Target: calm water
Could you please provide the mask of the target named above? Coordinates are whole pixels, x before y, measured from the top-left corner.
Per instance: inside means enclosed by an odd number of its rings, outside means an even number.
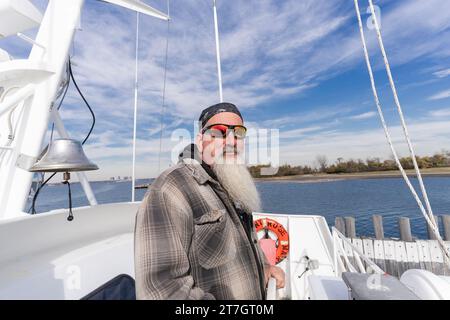
[[[313,214],[325,216],[329,225],[333,225],[335,216],[354,216],[356,220],[357,235],[373,235],[371,215],[376,214],[383,215],[385,235],[389,237],[398,237],[397,218],[401,216],[409,216],[414,237],[427,238],[425,222],[413,198],[402,179],[395,178],[383,179],[339,180],[341,181],[304,183],[292,182],[258,182],[257,185],[263,201],[263,212],[298,214]],[[436,215],[445,214],[450,214],[450,177],[432,177],[424,179],[433,210]],[[131,200],[131,182],[93,182],[92,187],[99,203],[122,202]],[[52,185],[43,187],[37,201],[37,211],[41,212],[68,206],[67,193],[67,187],[62,185]],[[73,183],[72,188],[72,195],[74,207],[88,204],[81,187],[78,183]],[[137,189],[136,194],[136,199],[141,200],[145,193],[146,189]],[[418,191],[417,182],[414,178],[413,183]],[[137,184],[145,183],[145,180],[138,180]]]

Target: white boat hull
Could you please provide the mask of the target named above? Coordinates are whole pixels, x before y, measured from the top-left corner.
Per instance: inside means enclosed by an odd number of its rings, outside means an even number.
[[[125,274],[134,278],[134,229],[135,217],[139,202],[98,205],[74,209],[74,219],[71,223],[66,220],[68,210],[59,210],[0,222],[0,299],[80,299],[118,275]],[[265,214],[257,213],[254,218],[269,217],[282,223],[290,234],[290,251],[288,257],[278,265],[285,270],[287,278],[286,287],[277,291],[277,298],[298,299],[309,299],[308,280],[309,275],[334,276],[331,234],[324,218],[319,216],[285,215]],[[307,272],[300,278],[306,266],[305,256],[318,261],[318,269]]]
[[[139,203],[121,203],[79,208],[74,210],[75,219],[69,223],[66,219],[68,210],[61,210],[17,219],[8,221],[0,222],[0,299],[80,299],[114,277],[120,274],[127,274],[134,278],[133,236],[134,228],[134,219]]]

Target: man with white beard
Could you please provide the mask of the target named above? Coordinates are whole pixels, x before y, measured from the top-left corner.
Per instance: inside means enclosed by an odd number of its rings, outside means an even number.
[[[284,287],[285,275],[281,268],[269,264],[259,245],[253,222],[252,213],[260,210],[260,199],[252,178],[243,161],[244,140],[246,132],[241,114],[235,105],[228,103],[220,103],[204,109],[199,119],[201,129],[196,138],[196,143],[187,146],[181,154],[178,164],[166,170],[153,182],[145,196],[136,216],[135,235],[135,256],[136,294],[138,299],[265,299],[267,282],[270,276],[275,277],[278,288]]]

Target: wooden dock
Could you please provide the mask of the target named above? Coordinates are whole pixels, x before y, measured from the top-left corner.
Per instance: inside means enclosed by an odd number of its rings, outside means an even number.
[[[375,237],[356,236],[355,218],[351,217],[336,217],[335,222],[335,226],[340,232],[346,236],[349,241],[387,273],[394,276],[399,277],[408,269],[423,269],[428,270],[438,275],[443,275],[450,276],[450,268],[444,264],[444,254],[432,232],[428,229],[428,239],[421,240],[413,237],[411,232],[409,218],[405,217],[398,218],[398,223],[400,238],[385,238],[384,235],[382,216],[378,215],[372,216]],[[448,249],[450,249],[450,215],[443,215],[441,216],[434,216],[438,224],[442,223],[444,232],[442,236]],[[353,252],[351,247],[344,242],[342,242],[344,250],[350,261],[354,265]]]

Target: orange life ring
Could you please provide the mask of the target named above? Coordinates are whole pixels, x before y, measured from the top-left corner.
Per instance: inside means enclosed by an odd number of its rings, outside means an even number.
[[[276,264],[277,264],[284,260],[287,256],[289,251],[289,235],[287,231],[282,224],[272,219],[268,218],[262,218],[254,221],[256,232],[266,229],[265,230],[271,231],[276,235],[277,239]]]

